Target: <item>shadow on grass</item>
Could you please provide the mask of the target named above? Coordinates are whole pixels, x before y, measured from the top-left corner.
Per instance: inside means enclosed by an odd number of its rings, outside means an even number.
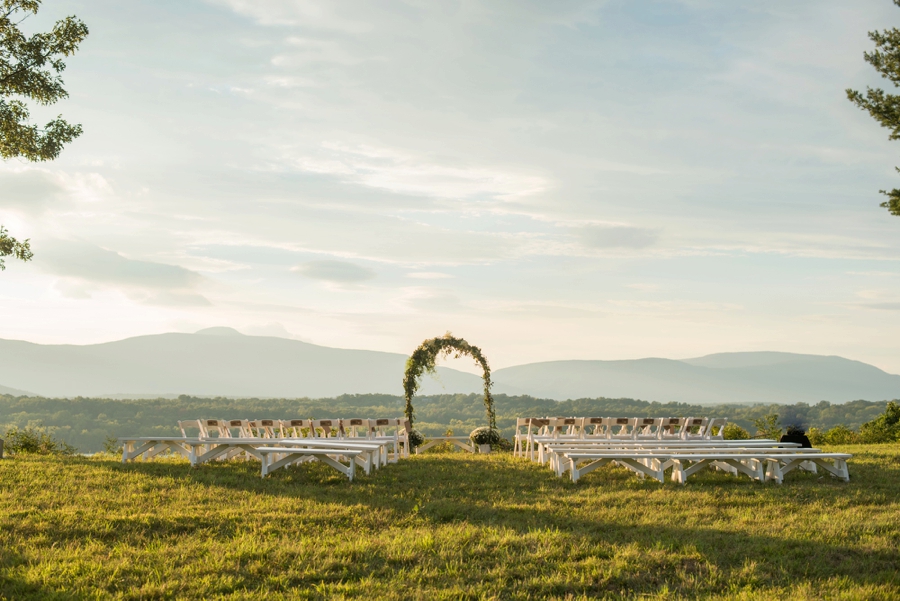
[[[533,553],[528,538],[546,531],[566,537],[573,564],[593,558],[609,560],[619,548],[633,548],[644,556],[612,583],[605,582],[602,591],[651,591],[670,584],[683,593],[690,593],[686,578],[709,579],[711,572],[726,580],[747,581],[739,575],[750,565],[757,565],[767,584],[787,585],[841,579],[863,586],[900,586],[900,553],[895,549],[874,549],[856,544],[852,532],[839,544],[813,532],[802,538],[780,535],[791,516],[770,514],[771,530],[764,534],[750,533],[730,518],[688,525],[692,501],[708,510],[713,506],[759,513],[786,506],[798,509],[811,502],[817,503],[816,512],[839,520],[843,510],[859,506],[880,507],[896,504],[896,491],[900,490],[900,462],[893,462],[894,455],[874,456],[851,467],[852,482],[844,483],[822,474],[791,473],[783,486],[707,471],[692,478],[686,487],[640,480],[621,468],[601,468],[576,484],[556,477],[547,468],[505,456],[484,457],[452,454],[417,457],[389,465],[352,483],[322,464],[306,464],[280,471],[261,480],[258,462],[218,462],[194,468],[177,460],[122,465],[113,460],[73,458],[68,461],[106,469],[113,475],[131,476],[130,481],[149,491],[194,486],[224,489],[265,497],[300,498],[325,505],[343,505],[350,513],[384,515],[386,522],[398,527],[470,527],[516,533],[510,545],[521,545],[521,554]],[[213,514],[172,516],[161,510],[152,515],[115,519],[101,532],[89,529],[44,532],[55,545],[89,537],[111,544],[145,538],[197,536],[233,537],[240,527]],[[360,527],[358,521],[337,512],[321,511],[303,518],[308,528]],[[361,575],[382,569],[400,569],[388,553],[374,548],[358,566]],[[605,503],[625,506],[620,519],[593,518],[586,509],[597,506],[595,495],[602,495]],[[266,516],[269,527],[289,533],[296,525],[296,514]],[[657,517],[649,521],[629,516],[629,511],[636,514],[654,513]],[[581,593],[597,592],[590,583],[582,583]],[[897,538],[897,525],[886,536]],[[328,573],[316,577],[328,581]]]

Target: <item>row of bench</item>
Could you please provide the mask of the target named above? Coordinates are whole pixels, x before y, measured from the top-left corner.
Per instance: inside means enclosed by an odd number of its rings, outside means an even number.
[[[633,429],[620,437],[597,435],[583,427],[595,418],[524,418],[529,421],[524,431],[517,428],[515,453],[551,467],[559,477],[569,473],[573,481],[603,465],[612,464],[624,467],[643,477],[651,477],[663,483],[666,470],[671,470],[671,480],[683,484],[690,476],[708,467],[736,474],[743,474],[759,481],[769,480],[782,483],[785,475],[796,468],[816,472],[819,468],[845,481],[849,480],[847,461],[852,456],[844,453],[825,453],[815,448],[804,448],[799,444],[766,439],[744,440],[723,440],[720,434],[725,421],[695,418],[600,418],[609,422],[631,420]],[[655,425],[664,428],[669,419],[681,419],[681,429],[656,437],[639,429],[646,421],[654,420]],[[709,425],[721,423],[716,432]]]
[[[401,418],[355,419],[347,420],[223,420],[215,419],[185,420],[178,422],[183,436],[127,437],[117,439],[122,446],[122,463],[140,458],[147,461],[165,452],[172,452],[187,458],[193,467],[210,461],[240,458],[247,459],[254,458],[260,460],[262,477],[279,468],[307,461],[319,461],[335,469],[352,480],[358,465],[367,474],[385,464],[409,456],[409,422]]]

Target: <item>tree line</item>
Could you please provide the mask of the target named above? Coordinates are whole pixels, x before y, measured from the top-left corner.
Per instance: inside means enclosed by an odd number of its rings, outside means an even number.
[[[58,399],[0,395],[0,435],[14,428],[45,427],[62,441],[86,453],[101,451],[109,437],[140,435],[178,435],[177,420],[203,418],[235,419],[348,418],[401,417],[405,406],[404,397],[384,394],[361,394],[319,399],[240,399],[191,397],[128,400],[91,398]],[[593,398],[562,401],[499,394],[494,397],[497,426],[505,438],[512,438],[517,417],[570,416],[620,417],[725,417],[754,436],[768,416],[776,415],[781,428],[798,427],[809,431],[814,428],[823,435],[839,426],[853,435],[846,442],[868,441],[858,437],[863,426],[882,420],[883,441],[896,440],[900,432],[900,410],[896,402],[861,400],[838,404],[823,401],[815,404],[732,404],[704,405],[684,403],[661,403],[630,399]],[[483,397],[477,394],[442,394],[416,397],[417,428],[425,435],[443,434],[449,429],[462,436],[485,423]]]

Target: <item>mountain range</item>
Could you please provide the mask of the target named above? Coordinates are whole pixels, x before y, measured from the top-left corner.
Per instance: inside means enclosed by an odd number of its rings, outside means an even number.
[[[193,334],[173,333],[135,337],[113,342],[88,345],[47,345],[0,339],[0,394],[58,397],[102,397],[125,398],[187,395],[267,398],[332,397],[342,394],[381,393],[402,394],[401,380],[407,356],[395,353],[331,348],[283,338],[244,335],[230,328],[209,328]],[[892,399],[900,397],[900,377],[860,362],[839,357],[772,352],[720,353],[684,361],[654,358],[616,361],[575,360],[542,362],[494,370],[495,392],[563,400],[571,398],[636,398],[653,401],[702,403],[753,402],[780,403]],[[441,366],[437,378],[423,377],[421,394],[480,392],[481,377]]]

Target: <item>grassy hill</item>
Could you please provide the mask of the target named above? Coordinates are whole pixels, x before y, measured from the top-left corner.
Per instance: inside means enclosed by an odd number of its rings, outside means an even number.
[[[576,484],[555,477],[548,469],[504,454],[478,456],[461,453],[416,456],[349,483],[333,471],[307,464],[260,479],[256,462],[223,462],[191,469],[186,461],[169,460],[123,465],[113,457],[23,457],[0,462],[0,599],[150,598],[235,599],[618,599],[622,598],[799,599],[895,599],[900,597],[900,445],[853,446],[850,483],[812,474],[791,472],[782,486],[707,471],[693,477],[687,486],[638,479],[621,468],[603,467]]]

